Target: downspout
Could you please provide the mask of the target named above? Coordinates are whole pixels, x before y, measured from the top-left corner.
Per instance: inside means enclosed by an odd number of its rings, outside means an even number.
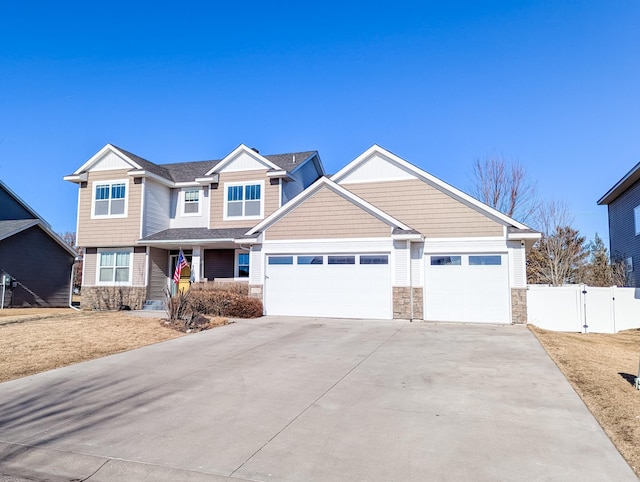
[[[74,262],[72,265],[70,281],[70,288],[69,301],[68,306],[73,309],[77,311],[81,311],[82,310],[74,306],[73,305],[73,283],[77,258],[74,258]]]
[[[412,322],[414,318],[414,305],[413,284],[413,278],[412,259],[412,255],[411,251],[412,247],[411,241],[407,241],[408,246],[409,262],[409,277],[410,299],[410,322]]]

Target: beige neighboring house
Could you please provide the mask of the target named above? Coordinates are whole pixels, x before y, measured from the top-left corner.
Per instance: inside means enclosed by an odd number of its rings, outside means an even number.
[[[300,316],[517,323],[526,321],[526,253],[540,235],[375,144],[332,177],[326,177],[317,151],[267,156],[242,145],[221,160],[158,165],[109,144],[66,179],[79,185],[77,241],[85,250],[83,306],[89,308],[127,304],[133,308],[158,305],[165,287],[176,290],[172,277],[178,253],[181,248],[190,264],[181,283],[209,280],[234,280],[248,283],[250,294],[263,300],[265,314]]]

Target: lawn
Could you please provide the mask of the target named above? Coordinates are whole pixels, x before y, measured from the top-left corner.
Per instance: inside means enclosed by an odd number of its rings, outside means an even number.
[[[633,386],[634,379],[637,375],[640,355],[640,330],[629,330],[614,334],[587,334],[555,332],[529,327],[564,374],[634,471],[640,478],[640,391]]]
[[[141,318],[122,312],[80,312],[70,309],[46,309],[31,308],[27,309],[0,309],[0,382],[6,381],[83,361],[101,357],[178,337],[185,334],[165,326],[156,318]]]

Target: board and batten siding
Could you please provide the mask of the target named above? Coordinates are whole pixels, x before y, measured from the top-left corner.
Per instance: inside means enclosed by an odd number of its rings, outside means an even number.
[[[144,183],[145,195],[145,207],[143,233],[143,237],[168,229],[170,226],[169,218],[170,206],[170,188],[162,185],[149,179],[145,179]]]
[[[254,170],[252,171],[241,171],[223,172],[219,174],[219,182],[216,187],[211,187],[209,196],[210,202],[210,228],[214,229],[219,228],[239,228],[250,227],[258,223],[260,220],[253,219],[249,220],[224,220],[224,203],[226,202],[225,189],[225,183],[236,182],[250,183],[264,181],[264,187],[263,199],[264,205],[264,216],[265,218],[279,208],[280,192],[280,185],[276,179],[273,184],[266,174],[267,170]]]
[[[340,184],[345,188],[392,216],[403,222],[424,235],[431,238],[504,236],[503,225],[424,182],[417,179],[385,182],[357,183]]]
[[[327,188],[322,188],[289,213],[266,230],[266,240],[300,239],[359,238],[391,236],[391,227],[374,216],[366,212],[351,202]]]
[[[168,286],[167,281],[169,277],[169,264],[168,251],[163,249],[155,248],[150,248],[150,253],[149,282],[148,299],[155,300],[164,300],[164,288]]]
[[[138,184],[127,174],[128,170],[119,170],[115,171],[92,171],[88,173],[88,180],[85,187],[79,187],[79,208],[77,242],[78,246],[108,246],[117,247],[132,246],[140,236],[141,203],[142,183]],[[95,182],[128,179],[127,218],[112,218],[92,219],[91,215],[93,207],[92,202]]]
[[[640,287],[640,235],[636,235],[636,229],[634,217],[634,211],[635,207],[640,206],[640,181],[638,181],[612,202],[608,206],[608,210],[610,245],[610,252],[613,259],[625,259],[631,256],[634,270],[629,273],[631,286]]]

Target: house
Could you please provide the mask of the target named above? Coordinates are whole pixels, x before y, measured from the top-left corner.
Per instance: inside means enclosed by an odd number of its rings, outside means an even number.
[[[165,287],[172,286],[171,277],[179,250],[183,249],[192,269],[181,282],[220,279],[245,280],[252,296],[263,299],[266,314],[391,319],[415,319],[490,322],[524,322],[526,318],[526,252],[540,235],[384,149],[374,145],[330,178],[325,175],[317,151],[267,156],[242,145],[221,160],[158,165],[109,144],[66,179],[79,185],[77,243],[86,249],[82,299],[85,307],[98,307],[102,298],[112,296],[139,308],[144,301],[159,300]]]
[[[606,205],[608,209],[610,252],[612,258],[625,261],[627,267],[630,286],[640,287],[640,277],[634,267],[640,266],[640,226],[640,163],[638,163],[607,192],[598,201],[598,205]]]
[[[76,254],[72,247],[67,244],[51,229],[50,225],[7,186],[0,180],[0,279],[5,278],[4,300],[0,300],[3,307],[66,307],[70,305],[71,273]]]

